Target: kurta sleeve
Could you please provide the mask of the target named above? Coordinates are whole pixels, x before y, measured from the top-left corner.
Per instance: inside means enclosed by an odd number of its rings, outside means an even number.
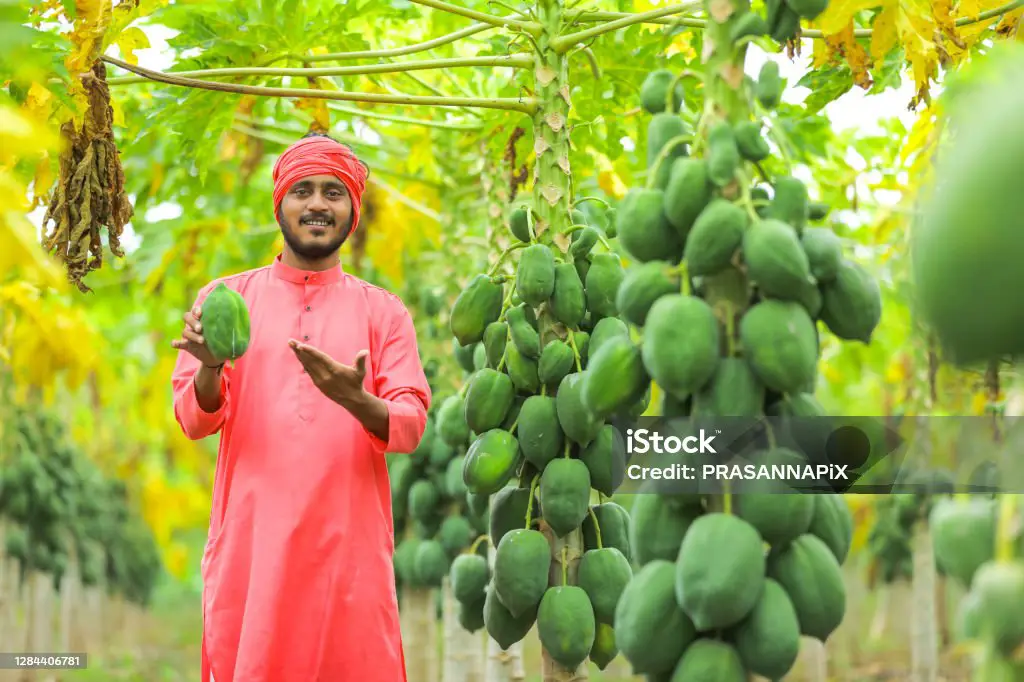
[[[216,433],[223,425],[230,412],[230,381],[231,367],[227,364],[221,373],[220,404],[215,412],[206,412],[199,404],[194,383],[195,376],[200,366],[199,360],[181,349],[178,354],[172,377],[172,385],[174,397],[174,414],[186,437],[192,440],[202,439]],[[193,307],[200,305],[214,285],[210,284],[199,293]]]
[[[408,310],[400,303],[394,315],[390,331],[380,351],[374,384],[375,394],[386,403],[389,414],[389,437],[386,443],[367,430],[368,435],[373,445],[382,452],[408,454],[418,446],[425,429],[427,411],[430,405],[431,393],[420,359],[414,324]]]

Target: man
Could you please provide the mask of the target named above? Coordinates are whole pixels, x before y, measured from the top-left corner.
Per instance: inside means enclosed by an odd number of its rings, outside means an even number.
[[[202,288],[192,310],[186,313],[182,337],[171,344],[180,351],[172,377],[175,416],[188,438],[200,439],[220,431],[209,535],[202,562],[204,585],[203,682],[399,682],[406,679],[392,564],[393,530],[385,452],[410,453],[422,437],[431,397],[419,356],[412,318],[398,297],[342,271],[338,249],[357,226],[367,171],[348,148],[325,136],[307,136],[288,148],[274,165],[274,208],[286,245],[270,265],[217,280]],[[243,296],[251,313],[251,343],[245,355],[230,365],[212,355],[203,338],[200,304],[219,280]]]

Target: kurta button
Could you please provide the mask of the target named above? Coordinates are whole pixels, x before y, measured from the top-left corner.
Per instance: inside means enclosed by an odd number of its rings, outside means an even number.
[[[303,339],[306,341],[308,341],[310,337],[308,336],[310,335],[304,335]]]
[[[306,311],[311,311],[311,307],[307,305],[305,308]]]

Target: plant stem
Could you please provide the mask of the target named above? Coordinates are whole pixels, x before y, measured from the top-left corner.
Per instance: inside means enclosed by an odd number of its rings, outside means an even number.
[[[414,3],[458,15],[497,27],[511,27],[530,32],[540,29],[537,23],[509,18],[496,16],[457,6],[438,0],[410,0]]]
[[[537,473],[531,481],[530,492],[530,496],[528,502],[528,506],[526,514],[526,528],[529,529],[532,522],[532,517],[533,501],[540,475]]]
[[[240,67],[234,68],[218,68],[173,72],[166,72],[176,76],[194,78],[258,76],[325,77],[407,72],[408,71],[462,67],[494,67],[527,68],[533,65],[534,59],[532,55],[519,54],[515,55],[484,57],[431,59],[405,62],[392,62],[366,65],[311,68]],[[107,82],[111,85],[121,85],[139,83],[148,81],[145,77],[133,76],[109,78]]]
[[[599,549],[603,549],[603,543],[602,536],[599,523],[594,512],[592,507],[588,509],[588,512],[594,525],[598,548]]]
[[[628,14],[621,18],[610,21],[601,25],[573,33],[559,36],[551,41],[551,47],[557,52],[561,53],[578,43],[597,36],[639,23],[643,23],[650,19],[655,19],[700,8],[701,2],[692,2],[660,8],[637,14]]]
[[[387,114],[361,109],[330,101],[327,105],[329,109],[365,118],[400,123],[450,130],[480,130],[484,128],[482,124],[437,121]]]
[[[110,57],[102,57],[105,61],[155,81],[173,85],[240,94],[288,98],[302,98],[399,104],[461,107],[466,106],[514,111],[531,114],[537,110],[537,100],[530,98],[494,98],[486,99],[450,97],[436,97],[320,90],[312,88],[275,88],[222,83],[195,79],[183,78],[135,66]]]
[[[693,135],[680,135],[669,140],[661,150],[652,165],[648,173],[646,184],[646,189],[653,189],[656,183],[660,167],[671,151],[680,144],[686,143],[693,140]]]

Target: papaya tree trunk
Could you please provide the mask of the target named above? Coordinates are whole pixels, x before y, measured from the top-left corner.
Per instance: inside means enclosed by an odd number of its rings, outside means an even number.
[[[877,600],[872,621],[869,631],[869,641],[873,644],[881,641],[887,629],[889,608],[891,589],[890,585],[884,583],[879,586],[877,593]]]
[[[402,619],[403,644],[408,682],[437,682],[439,678],[438,671],[436,612],[433,590],[418,588],[409,588],[404,594],[405,607]]]
[[[912,636],[912,669],[911,682],[936,682],[938,670],[938,656],[935,602],[936,598],[936,575],[935,562],[930,532],[926,523],[921,522],[915,525],[913,541],[913,567],[912,588],[913,592],[911,620]]]
[[[483,682],[483,643],[479,633],[470,633],[462,627],[458,617],[459,605],[453,594],[449,578],[445,576],[442,583],[444,640],[443,653],[442,682]]]

